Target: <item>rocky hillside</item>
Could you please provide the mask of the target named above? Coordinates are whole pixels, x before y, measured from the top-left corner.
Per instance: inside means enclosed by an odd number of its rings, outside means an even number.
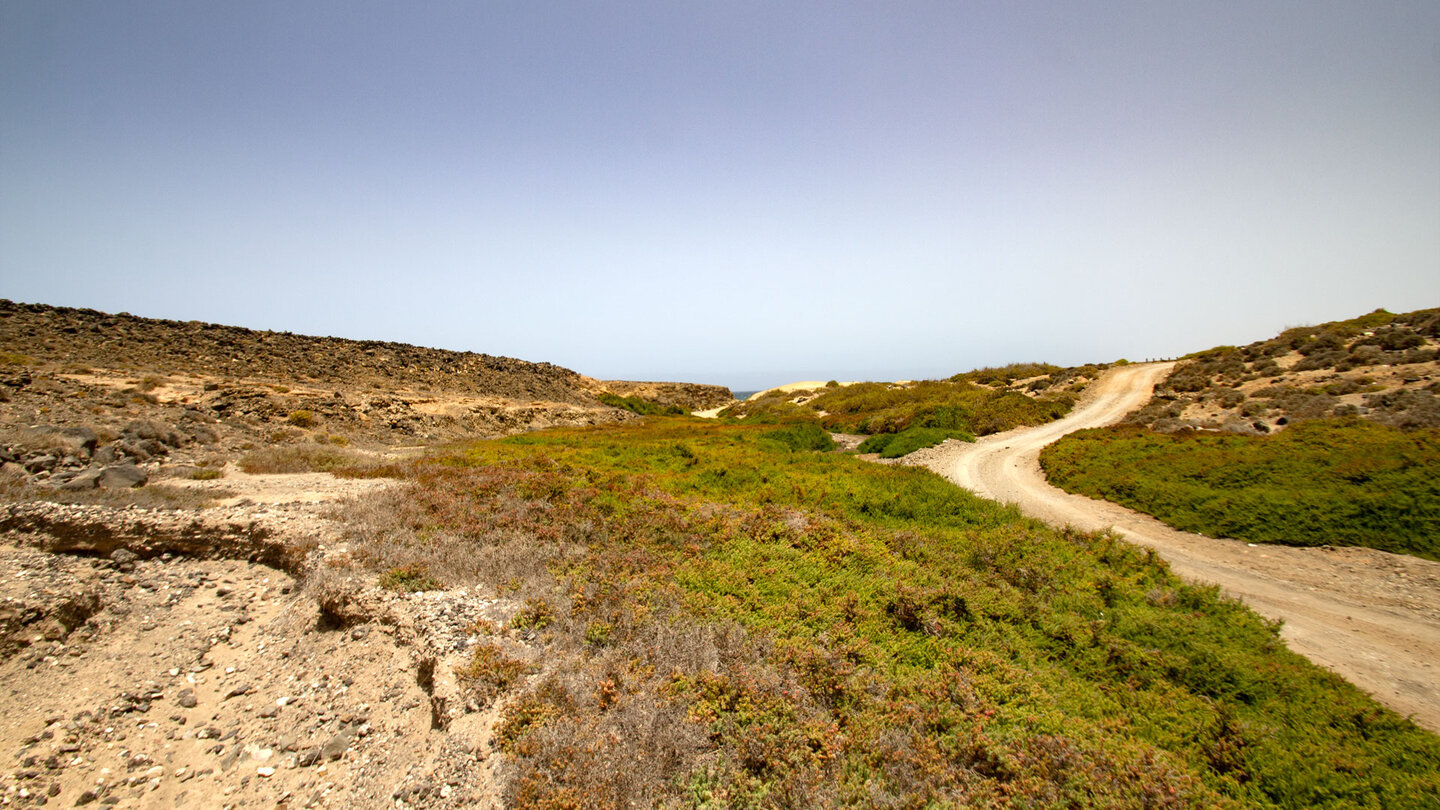
[[[596,381],[587,379],[588,389],[596,393],[608,393],[620,397],[634,397],[664,406],[675,406],[688,411],[706,410],[729,405],[735,401],[731,390],[722,386],[686,383],[664,382],[639,382],[614,380]]]
[[[1354,416],[1404,428],[1440,426],[1440,309],[1427,309],[1399,315],[1380,310],[1352,320],[1289,329],[1274,338],[1238,347],[1222,346],[1185,357],[1158,387],[1152,401],[1128,420],[1162,432],[1190,429],[1255,434],[1268,433],[1301,419]]]
[[[547,363],[533,363],[506,357],[424,348],[405,344],[298,335],[195,322],[183,322],[0,300],[0,348],[77,373],[96,366],[118,371],[149,372],[286,384],[342,385],[353,390],[390,391],[400,388],[498,397],[519,401],[532,400],[590,406],[595,404],[578,373]]]
[[[12,474],[67,491],[136,486],[154,476],[192,475],[197,468],[213,468],[260,448],[336,446],[371,449],[505,434],[548,427],[598,424],[634,418],[633,413],[603,404],[595,396],[610,390],[689,408],[730,401],[729,389],[680,383],[600,382],[552,364],[391,343],[296,335],[193,322],[180,322],[0,300],[0,460]]]

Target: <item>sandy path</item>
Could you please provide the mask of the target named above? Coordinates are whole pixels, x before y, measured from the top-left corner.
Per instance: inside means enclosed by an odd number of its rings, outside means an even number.
[[[1116,368],[1103,377],[1069,417],[1049,425],[988,436],[971,445],[952,442],[919,455],[918,462],[981,496],[1018,505],[1024,512],[1051,523],[1093,530],[1114,528],[1130,540],[1159,550],[1177,574],[1195,580],[1216,583],[1263,615],[1285,622],[1282,634],[1291,648],[1341,675],[1393,709],[1431,730],[1440,731],[1440,563],[1363,548],[1298,548],[1258,545],[1177,531],[1152,518],[1117,505],[1063,492],[1047,483],[1037,461],[1040,449],[1071,431],[1113,423],[1144,403],[1172,364],[1151,364]]]

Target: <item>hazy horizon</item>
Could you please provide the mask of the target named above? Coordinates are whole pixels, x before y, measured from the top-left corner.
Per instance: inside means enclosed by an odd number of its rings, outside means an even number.
[[[474,351],[560,365],[597,378],[703,381],[747,391],[801,379],[923,379],[1022,360],[1064,365],[1168,356],[1266,338],[1287,326],[1440,306],[1440,3],[942,3],[508,4],[327,2],[206,7],[165,1],[130,8],[89,0],[60,4],[22,0],[0,6],[0,298],[155,317]]]

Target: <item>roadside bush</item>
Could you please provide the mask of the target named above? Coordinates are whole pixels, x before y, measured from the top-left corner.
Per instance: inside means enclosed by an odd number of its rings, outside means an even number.
[[[957,439],[972,443],[976,438],[967,431],[932,428],[910,428],[897,434],[878,434],[865,439],[856,450],[861,453],[878,453],[883,458],[899,458],[917,450],[937,445],[948,439]]]
[[[1433,428],[1410,431],[1358,419],[1318,419],[1295,424],[1272,436],[1161,435],[1133,428],[1111,428],[1076,432],[1041,451],[1041,464],[1052,483],[1072,492],[1108,499],[1148,513],[1176,527],[1213,536],[1292,545],[1359,545],[1440,560],[1440,472],[1440,430]]]
[[[1043,376],[1050,376],[1065,370],[1049,363],[1013,363],[999,367],[988,367],[954,375],[947,379],[951,382],[967,382],[982,385],[1011,385],[1017,380]]]

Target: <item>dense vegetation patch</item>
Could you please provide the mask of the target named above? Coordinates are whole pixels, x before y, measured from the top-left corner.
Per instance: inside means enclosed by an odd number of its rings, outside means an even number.
[[[809,450],[826,451],[836,448],[836,444],[828,432],[815,423],[803,422],[764,432],[761,437],[778,442],[793,451]]]
[[[655,402],[634,396],[621,396],[606,392],[602,392],[596,396],[602,404],[630,411],[640,415],[681,415],[685,413],[684,409],[677,405],[668,405]]]
[[[1274,435],[1261,437],[1192,433],[1164,435],[1131,426],[1079,431],[1042,450],[1041,463],[1052,483],[1073,492],[1108,499],[1153,515],[1175,527],[1212,536],[1297,545],[1357,545],[1440,560],[1440,429],[1407,431],[1354,419],[1304,421]]]
[[[1068,413],[1086,383],[1101,371],[1095,366],[1064,369],[1049,364],[1027,363],[972,371],[943,380],[900,383],[866,382],[843,386],[833,383],[811,392],[770,392],[755,400],[740,403],[722,412],[722,416],[764,423],[818,421],[826,430],[879,436],[905,434],[904,440],[875,439],[864,452],[880,452],[882,445],[891,458],[951,438],[971,438],[1021,426],[1047,423]]]
[[[812,407],[827,414],[820,419],[827,429],[857,433],[897,433],[912,427],[962,430],[977,435],[985,435],[1023,425],[1046,423],[1067,414],[1076,399],[1070,395],[1039,400],[1015,391],[991,389],[968,382],[926,381],[900,386],[884,383],[861,383],[829,391],[812,401]]]
[[[883,458],[899,458],[917,450],[935,446],[949,439],[958,439],[962,441],[973,442],[975,437],[967,431],[961,430],[919,427],[911,427],[899,433],[878,434],[865,439],[856,449],[861,453],[877,453]]]
[[[357,560],[379,572],[410,564],[447,584],[481,583],[525,603],[518,619],[548,647],[537,672],[493,655],[468,667],[464,679],[504,695],[497,741],[508,762],[507,801],[525,807],[924,807],[978,805],[1097,807],[1274,806],[1430,807],[1440,796],[1440,741],[1284,647],[1274,626],[1210,588],[1184,584],[1154,555],[1107,535],[1054,530],[964,492],[923,470],[867,464],[847,455],[797,452],[768,427],[658,419],[605,429],[553,431],[482,443],[411,468],[409,484],[371,505],[350,509]]]

